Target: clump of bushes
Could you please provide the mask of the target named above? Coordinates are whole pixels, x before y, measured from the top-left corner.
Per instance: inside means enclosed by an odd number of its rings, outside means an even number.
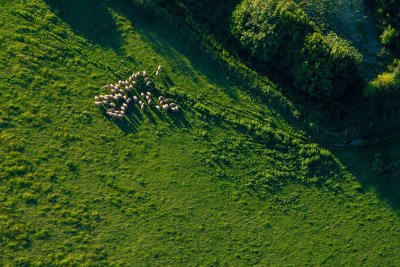
[[[400,54],[400,6],[398,1],[390,0],[366,0],[375,12],[375,15],[378,22],[378,26],[381,31],[381,36],[380,36],[382,44],[394,51],[398,54]]]
[[[367,88],[365,93],[368,95],[382,94],[388,94],[397,93],[397,95],[400,91],[400,60],[395,60],[393,64],[389,67],[387,71],[380,74],[373,80],[369,83],[368,88]]]
[[[305,14],[296,4],[291,1],[287,1],[269,0],[265,1],[259,0],[244,0],[235,10],[233,14],[233,19],[232,34],[239,40],[241,44],[252,56],[258,60],[266,63],[264,67],[269,68],[273,67],[278,72],[293,68],[297,63],[299,59],[298,55],[303,45],[305,39],[307,35],[315,31],[315,27]]]
[[[306,37],[304,44],[301,50],[302,57],[305,59],[294,68],[295,86],[318,101],[326,105],[327,101],[338,100],[343,97],[350,97],[358,93],[355,89],[362,84],[362,79],[359,70],[359,66],[362,60],[360,53],[345,40],[332,33],[325,35],[315,32]]]
[[[316,103],[326,106],[331,104],[333,99],[339,101],[354,98],[352,96],[361,94],[362,80],[359,66],[362,60],[361,54],[346,41],[332,33],[322,34],[316,26],[307,16],[297,4],[290,0],[269,0],[265,1],[259,0],[244,0],[236,9],[233,14],[232,34],[239,40],[242,47],[249,52],[254,60],[266,68],[271,69],[272,73],[277,74],[277,79],[283,80],[294,85],[293,91],[298,91],[310,98]]]

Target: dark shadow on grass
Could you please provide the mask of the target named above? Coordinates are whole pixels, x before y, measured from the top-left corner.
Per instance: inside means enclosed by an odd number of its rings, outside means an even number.
[[[374,188],[380,198],[386,201],[392,208],[398,212],[400,211],[400,181],[399,177],[400,169],[400,157],[400,142],[397,135],[397,138],[391,138],[383,143],[366,147],[348,148],[338,148],[330,149],[331,151],[354,177],[361,183],[363,192],[369,188]],[[398,166],[396,167],[389,167],[391,166]]]
[[[98,45],[111,48],[118,53],[121,53],[120,47],[121,45],[121,37],[118,31],[118,28],[114,20],[103,1],[89,0],[70,0],[66,1],[50,0],[45,0],[46,2],[57,16],[69,25],[75,33],[82,36],[91,42]]]

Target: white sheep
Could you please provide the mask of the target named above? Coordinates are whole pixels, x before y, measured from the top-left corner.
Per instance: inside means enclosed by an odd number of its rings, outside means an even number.
[[[169,105],[168,104],[164,104],[162,107],[162,108],[164,111],[168,111],[169,107]]]
[[[98,101],[94,102],[96,106],[97,107],[101,107],[102,106],[102,102],[96,102]]]
[[[144,99],[145,95],[142,91],[141,96],[142,97],[143,97]]]
[[[157,71],[161,72],[162,70],[162,66],[160,64],[157,69]]]
[[[152,102],[152,100],[150,99],[148,99],[148,104],[151,104]]]
[[[159,73],[158,69],[155,74],[157,77],[158,77],[160,73]]]
[[[150,96],[151,98],[152,96],[151,92],[146,92],[146,95]]]
[[[123,106],[121,106],[121,111],[125,111],[125,107]]]
[[[126,101],[127,105],[128,104],[131,102],[131,98],[128,98]]]
[[[165,99],[165,97],[163,96],[159,96],[158,100],[161,101]]]
[[[143,77],[147,77],[147,72],[146,71],[142,71],[142,75]]]
[[[146,100],[150,100],[152,98],[148,95],[146,95]]]
[[[145,83],[146,82],[150,81],[150,77],[145,77],[147,78],[144,78]]]
[[[144,110],[145,108],[145,104],[143,102],[141,105],[141,110]]]
[[[150,87],[152,83],[150,82],[152,81],[148,81],[146,84],[147,87]]]
[[[160,110],[160,106],[157,105],[155,106],[157,110]]]
[[[137,96],[133,96],[134,101],[137,102],[138,102],[138,97]]]
[[[114,103],[110,103],[110,107],[115,108],[116,106],[116,104]]]
[[[121,105],[125,108],[127,108],[129,106],[125,103],[124,103]]]
[[[144,104],[143,103],[140,99],[138,103],[140,104],[138,105],[140,105]]]

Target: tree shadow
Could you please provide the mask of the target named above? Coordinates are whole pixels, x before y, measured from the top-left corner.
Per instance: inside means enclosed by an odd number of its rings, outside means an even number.
[[[362,185],[362,191],[372,187],[381,199],[385,200],[392,209],[398,212],[400,209],[400,181],[399,177],[400,171],[400,142],[397,137],[393,137],[380,144],[371,145],[366,147],[342,148],[331,148],[330,150],[335,156],[346,168]]]
[[[71,0],[65,1],[49,0],[45,0],[46,2],[56,15],[70,26],[75,33],[82,36],[89,41],[104,47],[111,48],[118,53],[122,53],[120,47],[122,42],[121,37],[118,31],[118,28],[114,20],[103,1],[89,0]]]

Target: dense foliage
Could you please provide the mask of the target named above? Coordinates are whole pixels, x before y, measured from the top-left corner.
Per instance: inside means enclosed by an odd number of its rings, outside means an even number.
[[[322,35],[317,28],[307,17],[297,4],[289,0],[285,1],[273,0],[263,1],[259,0],[255,1],[245,0],[238,6],[233,15],[233,23],[232,32],[240,41],[243,47],[250,51],[254,59],[261,62],[268,68],[275,69],[281,75],[281,79],[285,79],[294,83],[294,88],[306,94],[319,104],[328,105],[334,100],[347,100],[350,96],[359,94],[362,83],[359,67],[361,56],[350,44],[334,34]]]
[[[382,44],[390,48],[398,54],[400,54],[400,3],[396,0],[366,0],[374,10],[378,24],[381,30],[381,38]]]
[[[338,100],[344,97],[351,98],[358,95],[354,88],[359,88],[362,83],[362,79],[358,69],[361,57],[357,50],[353,48],[350,44],[333,33],[331,33],[325,36],[320,33],[316,32],[307,37],[301,51],[304,59],[301,63],[297,65],[294,72],[295,78],[294,82],[295,86],[326,105],[329,105],[329,101],[334,100]]]
[[[400,92],[400,62],[399,60],[395,60],[394,64],[393,64],[389,66],[387,71],[380,74],[373,80],[369,83],[369,87],[367,91],[367,94],[399,94]]]

